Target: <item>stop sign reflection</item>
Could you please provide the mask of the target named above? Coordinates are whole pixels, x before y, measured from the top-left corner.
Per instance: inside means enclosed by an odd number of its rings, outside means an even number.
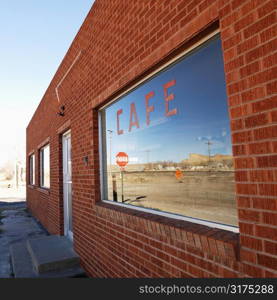
[[[116,162],[119,167],[124,167],[128,164],[129,160],[129,159],[128,155],[124,152],[119,152],[116,156]]]

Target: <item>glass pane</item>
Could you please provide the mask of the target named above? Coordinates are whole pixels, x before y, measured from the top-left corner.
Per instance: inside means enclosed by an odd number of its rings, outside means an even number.
[[[35,166],[34,155],[31,155],[29,159],[29,183],[32,185],[34,185],[35,168]]]
[[[33,154],[32,165],[33,166],[32,173],[32,184],[35,184],[35,157]]]
[[[45,147],[44,146],[43,153],[43,186],[49,188],[50,186],[50,160],[49,145]]]
[[[67,198],[68,202],[68,229],[69,231],[73,231],[72,228],[73,230],[72,223],[72,192],[71,183],[69,183],[68,186],[68,200]]]
[[[146,82],[104,110],[103,122],[104,138],[105,167],[106,199],[183,215],[215,222],[237,226],[237,212],[235,202],[235,191],[233,162],[224,73],[220,38],[215,38],[196,50],[192,53]]]
[[[42,186],[43,188],[44,184],[44,165],[43,167],[44,161],[43,156],[44,152],[42,148],[40,151],[40,186]]]
[[[71,181],[72,174],[71,169],[72,168],[71,165],[71,138],[68,138],[67,141],[68,145],[67,149],[68,153],[68,180]]]

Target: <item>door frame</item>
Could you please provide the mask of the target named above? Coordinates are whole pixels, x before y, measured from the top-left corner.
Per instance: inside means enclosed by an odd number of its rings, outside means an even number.
[[[67,164],[68,158],[66,148],[66,140],[70,139],[70,144],[71,142],[71,130],[69,130],[62,134],[62,159],[63,173],[62,171],[63,177],[63,203],[64,223],[64,235],[69,237],[68,238],[73,241],[73,231],[69,230],[69,218],[70,218],[68,206],[69,204],[68,198],[69,194],[69,185],[66,181],[65,172],[65,167]],[[71,222],[72,220],[72,177],[71,178],[71,182],[70,186],[71,190]],[[72,176],[72,172],[71,175]]]

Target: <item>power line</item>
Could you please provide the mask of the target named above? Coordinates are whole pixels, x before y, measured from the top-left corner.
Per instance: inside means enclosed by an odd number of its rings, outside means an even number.
[[[211,159],[211,145],[214,144],[210,141],[207,141],[209,142],[204,143],[208,145],[208,149],[209,163]]]

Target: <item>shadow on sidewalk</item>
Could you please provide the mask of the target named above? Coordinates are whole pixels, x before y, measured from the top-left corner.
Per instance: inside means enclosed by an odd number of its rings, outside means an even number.
[[[26,206],[26,201],[9,202],[3,201],[2,202],[0,197],[0,278],[9,278],[14,277],[12,265],[11,263],[10,248],[13,244],[26,241],[28,239],[33,238],[37,238],[49,235],[47,231],[33,215],[29,212]]]

